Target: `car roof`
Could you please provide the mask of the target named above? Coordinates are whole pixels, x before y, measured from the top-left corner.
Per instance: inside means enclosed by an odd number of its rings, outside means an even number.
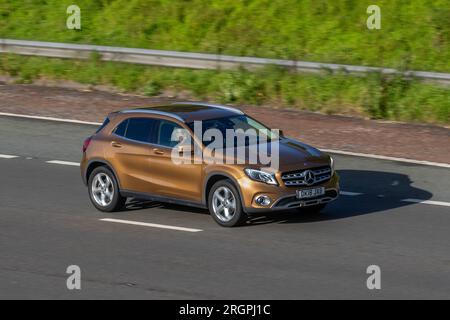
[[[182,122],[189,123],[196,121],[220,118],[235,115],[243,115],[244,113],[237,109],[228,106],[212,104],[192,102],[177,102],[169,105],[164,105],[123,110],[119,113],[128,114],[154,114],[168,116],[176,119]]]

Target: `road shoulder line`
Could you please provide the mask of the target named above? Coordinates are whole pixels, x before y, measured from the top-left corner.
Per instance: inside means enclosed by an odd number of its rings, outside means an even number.
[[[450,164],[434,162],[404,158],[387,156],[373,154],[369,154],[353,152],[344,151],[340,150],[328,149],[324,149],[320,148],[321,151],[334,154],[353,156],[360,157],[391,161],[408,163],[422,165],[440,167],[446,168],[450,168]]]
[[[78,124],[93,125],[97,126],[101,125],[101,123],[93,122],[78,120],[70,119],[58,118],[42,116],[24,115],[20,114],[8,113],[0,112],[0,116],[31,119],[38,120],[53,121],[58,122],[71,123]]]
[[[421,165],[439,167],[446,168],[450,168],[450,164],[419,160],[397,157],[386,156],[374,154],[370,154],[362,153],[331,149],[324,148],[320,148],[321,151],[329,153],[336,154],[352,156],[368,158],[391,161],[407,163]],[[99,126],[102,123],[85,121],[71,119],[57,118],[40,116],[24,115],[19,114],[9,113],[0,112],[0,116],[13,117],[30,119],[52,121],[68,123],[76,124],[91,125]]]

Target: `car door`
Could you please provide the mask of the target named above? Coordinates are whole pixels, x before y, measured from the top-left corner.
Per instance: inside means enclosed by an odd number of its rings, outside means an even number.
[[[183,162],[182,156],[178,154],[177,149],[173,149],[180,143],[174,137],[176,132],[184,131],[186,135],[190,135],[189,130],[177,123],[172,121],[159,119],[155,125],[155,135],[156,143],[150,154],[150,160],[152,167],[152,179],[156,189],[156,193],[168,197],[190,201],[199,202],[202,200],[202,184],[201,179],[202,171],[202,167],[201,163],[195,164],[195,161]]]
[[[122,191],[126,191],[142,193],[154,193],[156,189],[154,183],[151,159],[152,146],[154,135],[156,120],[149,117],[133,117],[125,120],[118,125],[113,132],[109,155],[112,158],[108,160],[112,163],[120,182]]]

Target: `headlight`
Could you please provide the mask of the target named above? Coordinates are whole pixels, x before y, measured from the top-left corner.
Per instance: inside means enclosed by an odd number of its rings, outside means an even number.
[[[333,175],[335,170],[334,160],[330,155],[330,163],[331,171],[331,175]]]
[[[244,171],[249,178],[253,180],[273,185],[278,185],[278,184],[275,178],[274,174],[269,173],[262,171],[254,169],[252,169],[246,168],[248,169],[244,169]]]

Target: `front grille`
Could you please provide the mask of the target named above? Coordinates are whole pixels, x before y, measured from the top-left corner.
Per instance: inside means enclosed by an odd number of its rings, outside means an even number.
[[[282,180],[286,186],[311,186],[323,183],[331,179],[331,169],[330,165],[325,167],[322,167],[302,170],[298,171],[293,171],[282,174]]]

